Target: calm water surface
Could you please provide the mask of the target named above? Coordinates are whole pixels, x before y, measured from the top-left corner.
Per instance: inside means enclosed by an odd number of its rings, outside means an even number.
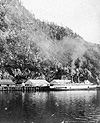
[[[92,91],[66,91],[52,92],[54,91],[46,92],[0,92],[0,123],[72,123],[96,123],[94,122],[99,123],[100,121],[100,90],[94,90]]]

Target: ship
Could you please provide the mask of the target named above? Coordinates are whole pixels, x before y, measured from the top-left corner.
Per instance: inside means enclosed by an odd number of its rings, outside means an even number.
[[[89,90],[98,88],[98,85],[96,84],[91,83],[89,80],[86,80],[83,82],[76,83],[71,81],[72,80],[60,80],[56,79],[50,82],[50,90],[57,91],[62,91],[75,90]]]

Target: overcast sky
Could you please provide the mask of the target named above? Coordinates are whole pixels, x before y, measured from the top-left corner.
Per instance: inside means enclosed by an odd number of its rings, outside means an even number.
[[[70,28],[75,32],[85,39],[87,41],[95,43],[100,43],[100,0],[21,0],[24,6],[29,10],[34,13],[34,14],[36,18],[50,22],[55,22],[57,24],[61,25],[65,27],[66,26]]]

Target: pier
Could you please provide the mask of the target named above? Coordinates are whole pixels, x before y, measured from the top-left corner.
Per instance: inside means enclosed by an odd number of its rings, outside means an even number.
[[[16,86],[14,87],[0,87],[0,91],[28,91],[26,92],[31,91],[48,91],[49,90],[49,86],[47,87],[20,87]]]

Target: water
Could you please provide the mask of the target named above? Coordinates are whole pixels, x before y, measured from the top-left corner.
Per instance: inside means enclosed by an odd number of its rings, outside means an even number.
[[[34,92],[30,93],[26,92],[0,92],[0,123],[99,123],[100,121],[100,91],[98,90],[94,90],[90,91],[64,91],[52,92],[54,91],[46,92]]]

